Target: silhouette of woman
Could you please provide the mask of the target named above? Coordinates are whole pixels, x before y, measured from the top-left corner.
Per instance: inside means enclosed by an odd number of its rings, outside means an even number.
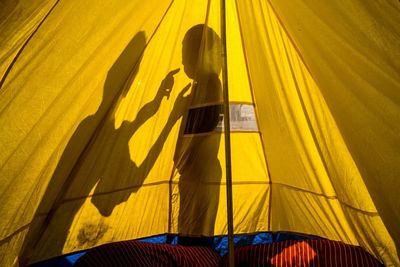
[[[186,243],[194,245],[194,238],[186,239],[185,236],[199,236],[203,235],[210,236],[214,234],[214,228],[219,199],[219,190],[222,173],[218,155],[221,133],[214,131],[221,119],[222,107],[222,92],[221,83],[218,77],[221,70],[221,46],[219,36],[208,26],[202,24],[195,26],[188,30],[183,40],[182,61],[186,75],[193,80],[193,86],[190,98],[188,114],[184,117],[174,159],[176,167],[180,176],[178,185],[180,200],[178,222],[178,231],[181,236],[178,241],[181,245]],[[204,239],[198,239],[199,243],[204,244]]]

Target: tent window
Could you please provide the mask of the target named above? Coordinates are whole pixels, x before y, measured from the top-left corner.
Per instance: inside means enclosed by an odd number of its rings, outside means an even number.
[[[208,106],[190,109],[189,111],[184,134],[191,134],[211,132],[215,130],[217,126],[222,121],[223,111],[223,105],[212,105]]]
[[[224,132],[223,111],[223,105],[212,105],[208,106],[190,109],[189,111],[184,134],[191,134],[211,132],[215,131],[220,132]],[[250,104],[238,104],[230,104],[230,123],[231,131],[250,131],[248,132],[258,131],[258,128],[255,115],[254,106]]]

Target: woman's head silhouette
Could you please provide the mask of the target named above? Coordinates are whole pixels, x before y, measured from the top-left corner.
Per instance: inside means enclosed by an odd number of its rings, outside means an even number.
[[[221,39],[213,29],[203,24],[199,24],[189,29],[185,35],[182,44],[182,62],[186,75],[192,79],[196,80],[197,77],[205,75],[214,74],[218,75],[221,70],[222,63],[221,58]]]

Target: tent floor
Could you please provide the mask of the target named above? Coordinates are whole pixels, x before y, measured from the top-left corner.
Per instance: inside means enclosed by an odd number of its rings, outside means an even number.
[[[60,257],[31,265],[33,267],[43,267],[58,266],[62,267],[77,266],[178,266],[228,266],[226,237],[203,238],[193,238],[164,235],[146,239],[116,242],[99,246],[89,250]],[[235,237],[235,266],[384,266],[380,262],[362,248],[345,244],[341,242],[328,240],[315,237],[297,235],[282,233],[277,234],[263,233],[259,234]]]

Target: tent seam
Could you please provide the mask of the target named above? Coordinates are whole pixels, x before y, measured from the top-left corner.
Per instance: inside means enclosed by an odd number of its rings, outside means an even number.
[[[6,79],[11,71],[11,70],[26,47],[33,37],[44,23],[53,11],[58,4],[59,4],[60,0],[57,0],[53,6],[50,9],[41,21],[36,28],[30,35],[18,51],[4,73],[4,74],[0,81],[0,90],[1,90]]]
[[[311,194],[318,197],[323,197],[329,200],[336,200],[347,207],[353,210],[372,216],[379,216],[378,212],[374,211],[368,211],[357,208],[349,204],[342,200],[336,195],[331,196],[297,187],[282,183],[272,183],[278,186],[286,187],[286,188],[304,193]],[[60,204],[63,204],[69,202],[87,198],[94,197],[116,193],[120,192],[134,188],[141,187],[155,186],[165,184],[174,184],[176,185],[180,182],[174,181],[170,182],[170,180],[166,180],[157,182],[140,185],[138,185],[122,188],[116,190],[104,192],[100,192],[95,194],[91,194],[86,196],[73,197],[64,199]],[[249,184],[254,185],[270,184],[269,182],[257,181],[241,181],[231,183],[236,186],[249,185]],[[204,182],[203,185],[220,186],[224,186],[227,184],[223,182],[218,183]],[[48,213],[40,213],[36,216],[43,216]]]

